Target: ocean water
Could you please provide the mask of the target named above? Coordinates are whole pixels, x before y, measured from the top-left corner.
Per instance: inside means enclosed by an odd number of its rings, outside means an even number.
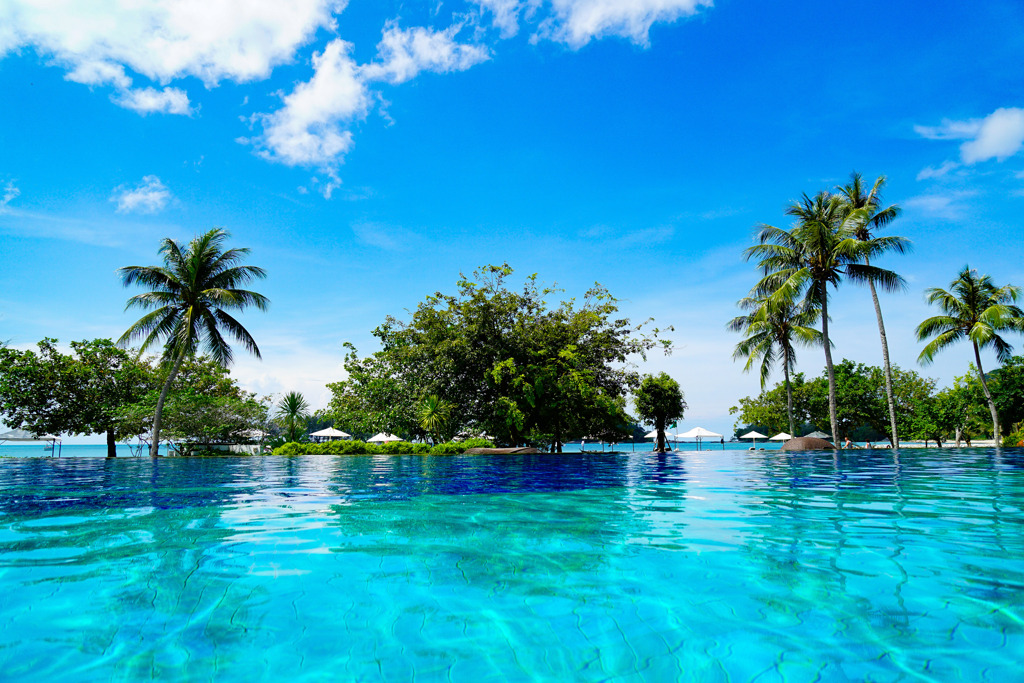
[[[0,677],[7,681],[149,680],[288,681],[351,680],[603,680],[798,681],[822,680],[1019,681],[1024,641],[1024,453],[1018,450],[927,450],[834,453],[724,452],[514,457],[325,456],[191,459],[0,458]]]

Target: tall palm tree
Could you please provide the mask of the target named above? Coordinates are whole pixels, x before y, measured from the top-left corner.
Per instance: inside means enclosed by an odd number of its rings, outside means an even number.
[[[870,189],[866,191],[862,176],[854,171],[847,185],[836,188],[843,202],[843,211],[849,214],[856,210],[863,210],[867,212],[855,237],[863,242],[874,242],[880,247],[876,253],[888,251],[904,254],[910,250],[910,241],[900,237],[878,238],[875,234],[898,217],[901,212],[900,207],[894,204],[881,209],[881,189],[885,186],[886,176],[879,176]],[[889,412],[892,444],[894,448],[899,448],[894,395],[892,388],[892,375],[884,323],[876,288],[873,280],[867,280],[876,314],[882,349],[885,388]],[[870,266],[870,256],[865,252],[864,259],[865,264]]]
[[[140,285],[153,290],[130,297],[125,308],[154,309],[130,326],[117,342],[122,346],[140,338],[143,352],[162,338],[165,344],[160,362],[170,368],[160,393],[154,414],[150,454],[154,457],[158,455],[161,415],[168,391],[183,362],[202,348],[219,364],[226,367],[233,359],[232,351],[222,332],[226,332],[257,358],[261,357],[257,344],[247,330],[226,311],[253,307],[265,311],[270,301],[261,294],[239,288],[252,280],[265,278],[266,274],[262,268],[237,264],[249,253],[248,249],[223,249],[229,233],[216,228],[194,238],[184,249],[174,239],[164,239],[159,250],[164,262],[164,266],[128,266],[119,270],[124,286]]]
[[[757,234],[758,244],[748,248],[744,254],[746,259],[757,258],[764,275],[753,291],[760,296],[767,296],[774,302],[793,301],[802,296],[801,307],[805,310],[821,308],[822,344],[824,350],[829,388],[830,427],[833,439],[837,439],[836,389],[828,325],[829,284],[836,288],[844,277],[855,282],[873,281],[884,290],[893,291],[904,287],[904,280],[894,272],[861,263],[865,256],[873,255],[880,248],[878,244],[862,242],[855,237],[867,215],[867,210],[844,211],[840,197],[822,191],[812,198],[805,194],[785,211],[797,221],[789,231],[763,224]]]
[[[951,285],[951,291],[935,288],[926,289],[926,301],[940,307],[944,314],[926,319],[917,328],[918,341],[923,341],[934,335],[921,352],[918,360],[923,365],[931,364],[936,353],[965,338],[971,341],[981,382],[993,423],[993,437],[999,446],[1000,432],[998,414],[981,365],[980,348],[993,347],[1000,362],[1005,362],[1012,354],[1012,347],[998,333],[1009,331],[1024,331],[1024,313],[1013,303],[1020,297],[1021,288],[1011,285],[996,288],[988,275],[980,275],[965,265]]]
[[[743,298],[737,305],[750,313],[734,318],[728,325],[728,329],[745,334],[745,338],[736,345],[733,356],[736,360],[746,358],[744,372],[749,372],[756,362],[760,361],[760,384],[763,392],[773,367],[781,360],[786,391],[789,434],[795,434],[795,428],[790,373],[796,362],[795,342],[808,346],[822,343],[822,333],[810,326],[817,322],[820,313],[818,309],[801,310],[790,301],[784,300],[773,303],[769,296]]]
[[[301,438],[310,415],[308,402],[300,392],[292,391],[283,396],[276,404],[274,417],[284,428],[286,437],[289,442],[297,442]]]

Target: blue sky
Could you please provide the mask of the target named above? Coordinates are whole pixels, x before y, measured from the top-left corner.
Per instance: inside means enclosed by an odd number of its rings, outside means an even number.
[[[786,225],[787,202],[843,182],[851,171],[890,178],[884,198],[905,208],[891,230],[914,241],[914,253],[884,262],[907,277],[908,293],[883,296],[893,361],[917,369],[913,327],[929,313],[921,293],[928,286],[946,286],[965,262],[1004,283],[1023,284],[1024,136],[1024,6],[1019,1],[862,3],[839,10],[827,3],[672,0],[480,0],[458,3],[220,1],[82,4],[0,0],[0,337],[24,348],[47,336],[67,340],[119,335],[135,319],[114,271],[123,265],[156,263],[158,241],[224,226],[270,275],[260,289],[273,300],[270,312],[243,318],[263,349],[263,362],[240,356],[232,372],[250,389],[264,394],[301,389],[318,408],[329,399],[324,384],[341,378],[342,341],[373,352],[371,330],[389,314],[401,315],[431,291],[452,290],[460,272],[503,261],[577,296],[597,280],[621,298],[626,315],[674,326],[675,354],[641,362],[644,371],[666,370],[681,382],[690,405],[684,425],[730,430],[728,407],[758,387],[730,358],[736,337],[723,328],[756,276],[740,255],[758,222]],[[880,364],[875,318],[867,291],[844,286],[832,304],[836,356]],[[966,347],[948,351],[923,372],[945,384],[966,368],[971,352]],[[824,365],[819,351],[802,354],[799,368],[816,376]]]

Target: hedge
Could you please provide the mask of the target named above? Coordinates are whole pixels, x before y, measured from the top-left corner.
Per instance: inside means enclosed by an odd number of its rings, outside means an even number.
[[[475,438],[459,442],[448,442],[431,446],[425,443],[389,442],[380,445],[354,440],[339,440],[316,443],[304,443],[288,442],[274,449],[272,454],[289,456],[309,454],[330,455],[374,455],[378,454],[391,455],[411,454],[416,455],[456,455],[464,453],[467,448],[492,447],[493,443],[486,439]]]

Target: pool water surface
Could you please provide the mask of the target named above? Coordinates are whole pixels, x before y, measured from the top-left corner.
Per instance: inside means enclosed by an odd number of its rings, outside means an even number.
[[[364,456],[0,459],[0,679],[7,681],[136,680],[300,681],[337,680],[607,680],[796,681],[829,680],[1020,681],[1024,636],[1024,451],[930,449],[839,454],[726,451],[675,454],[410,457]]]

